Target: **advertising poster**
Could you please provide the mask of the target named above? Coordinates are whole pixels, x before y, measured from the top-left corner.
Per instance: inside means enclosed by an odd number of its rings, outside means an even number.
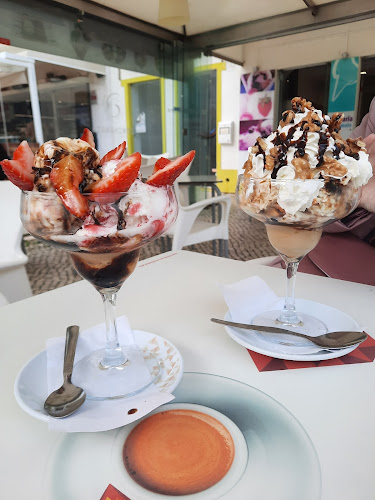
[[[348,138],[350,134],[355,127],[355,114],[356,96],[358,80],[359,62],[358,56],[353,58],[341,59],[332,61],[330,83],[328,109],[328,114],[330,115],[335,112],[343,112],[345,116],[341,129],[341,134],[344,139]]]
[[[273,131],[273,117],[275,78],[275,70],[269,70],[245,74],[241,76],[240,95],[240,109],[239,144],[241,169],[247,158],[248,148],[254,145],[259,136],[266,137]]]

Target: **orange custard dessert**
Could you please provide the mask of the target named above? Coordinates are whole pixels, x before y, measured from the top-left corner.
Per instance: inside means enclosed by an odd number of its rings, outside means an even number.
[[[231,467],[234,456],[234,443],[231,435],[223,424],[209,415],[193,410],[176,409],[158,413],[146,418],[131,431],[125,442],[123,450],[123,458],[126,469],[129,474],[138,484],[151,491],[167,495],[187,495],[202,491],[214,485],[224,477]]]

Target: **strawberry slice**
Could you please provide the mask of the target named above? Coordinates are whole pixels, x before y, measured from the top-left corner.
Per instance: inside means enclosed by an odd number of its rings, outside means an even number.
[[[83,196],[79,190],[79,186],[83,179],[83,168],[79,160],[72,155],[68,155],[55,164],[51,171],[50,178],[56,192],[69,212],[79,218],[84,218],[89,212],[89,203],[85,196]]]
[[[121,159],[125,151],[126,146],[126,142],[124,140],[124,142],[106,154],[100,161],[99,165],[103,165],[106,161]]]
[[[190,164],[194,158],[195,154],[194,149],[188,153],[168,163],[161,169],[154,173],[147,179],[146,183],[151,185],[156,186],[172,185],[177,178]]]
[[[159,170],[163,169],[167,164],[171,162],[172,161],[166,158],[162,157],[156,161],[154,168],[153,173],[153,174],[157,172]]]
[[[140,153],[134,153],[128,157],[120,160],[116,167],[116,170],[111,174],[101,179],[90,186],[90,193],[113,193],[126,192],[137,178],[141,163],[141,157]]]
[[[93,135],[91,131],[87,128],[85,128],[83,133],[80,139],[88,143],[91,147],[95,149],[95,143]]]
[[[26,141],[22,141],[14,152],[12,160],[5,159],[0,162],[4,172],[9,180],[18,187],[23,190],[29,191],[33,189],[34,183],[34,173],[32,169],[34,161],[34,155]]]

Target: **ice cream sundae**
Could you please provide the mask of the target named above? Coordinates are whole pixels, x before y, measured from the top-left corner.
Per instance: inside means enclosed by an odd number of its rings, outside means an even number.
[[[118,285],[128,276],[138,260],[140,247],[147,241],[160,235],[174,222],[177,212],[177,206],[171,186],[179,173],[188,166],[194,156],[194,151],[172,162],[163,158],[157,161],[154,174],[146,180],[139,176],[141,157],[139,152],[122,159],[126,146],[125,142],[101,158],[95,146],[92,134],[86,129],[81,139],[60,138],[44,143],[34,156],[25,140],[17,149],[12,160],[5,160],[1,163],[8,178],[25,192],[21,214],[26,229],[35,237],[73,252],[72,257],[79,273],[99,288],[111,286],[117,281]],[[115,276],[107,279],[106,274]]]
[[[348,192],[353,193],[368,181],[372,175],[372,168],[365,149],[365,145],[360,139],[344,141],[340,135],[340,128],[344,117],[343,113],[334,113],[331,118],[313,107],[311,103],[301,98],[295,97],[292,101],[292,109],[283,113],[278,129],[266,138],[259,138],[254,146],[249,149],[249,157],[244,166],[244,182],[240,197],[241,208],[246,211],[249,207],[252,214],[256,213],[261,220],[272,223],[275,218],[284,223],[297,223],[301,226],[321,225],[342,217],[347,213],[350,196]],[[301,180],[295,183],[281,182],[290,179]],[[256,187],[250,182],[253,178],[259,180]],[[280,182],[269,183],[270,178]],[[313,182],[302,182],[305,180],[313,180]]]
[[[244,166],[244,173],[239,178],[237,195],[240,206],[246,213],[265,223],[268,236],[271,244],[280,254],[286,263],[288,279],[293,279],[299,262],[319,242],[324,226],[349,214],[358,204],[361,187],[372,177],[372,167],[369,161],[364,142],[360,139],[349,139],[345,141],[340,134],[340,128],[344,117],[343,113],[334,113],[331,117],[314,108],[311,102],[296,96],[292,101],[292,109],[284,112],[278,128],[267,137],[259,137],[253,147],[249,148],[249,157]],[[289,325],[303,324],[303,320],[295,314],[293,293],[294,285],[290,285],[287,292],[287,300],[280,322]]]
[[[93,370],[92,377],[106,378],[98,373],[112,368],[126,367],[128,379],[133,357],[128,347],[125,355],[118,345],[114,310],[116,294],[125,280],[134,270],[138,261],[141,247],[149,241],[159,236],[171,226],[176,219],[178,207],[172,184],[194,158],[195,150],[172,161],[161,157],[156,163],[153,172],[146,180],[140,175],[141,155],[136,153],[124,158],[126,143],[124,142],[102,157],[96,149],[92,133],[86,128],[81,138],[73,139],[64,137],[45,142],[34,155],[25,140],[16,149],[12,160],[3,160],[1,164],[7,177],[23,191],[21,199],[21,218],[24,226],[34,237],[69,252],[78,273],[92,284],[101,294],[105,304],[107,335],[107,347],[90,361]],[[125,380],[122,394],[113,394],[111,390],[111,378],[103,382],[93,381],[95,393],[85,386],[88,397],[118,397],[127,395]],[[153,365],[150,370],[157,375],[158,371]],[[140,354],[135,353],[134,360]],[[79,365],[76,373],[80,373]]]

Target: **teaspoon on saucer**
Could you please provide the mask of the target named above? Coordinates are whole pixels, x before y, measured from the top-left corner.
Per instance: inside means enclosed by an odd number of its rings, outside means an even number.
[[[48,396],[44,404],[44,409],[46,413],[53,417],[58,418],[66,417],[74,412],[84,403],[86,396],[84,390],[72,384],[71,380],[75,353],[79,332],[79,327],[75,325],[68,327],[66,333],[63,373],[64,380],[63,385]]]
[[[321,335],[315,337],[307,335],[290,330],[268,326],[251,325],[224,320],[213,318],[211,318],[211,321],[220,324],[249,330],[274,334],[286,334],[307,339],[316,345],[322,348],[331,350],[334,349],[341,349],[355,345],[362,342],[367,339],[367,334],[365,332],[345,331],[341,331],[331,332]]]

